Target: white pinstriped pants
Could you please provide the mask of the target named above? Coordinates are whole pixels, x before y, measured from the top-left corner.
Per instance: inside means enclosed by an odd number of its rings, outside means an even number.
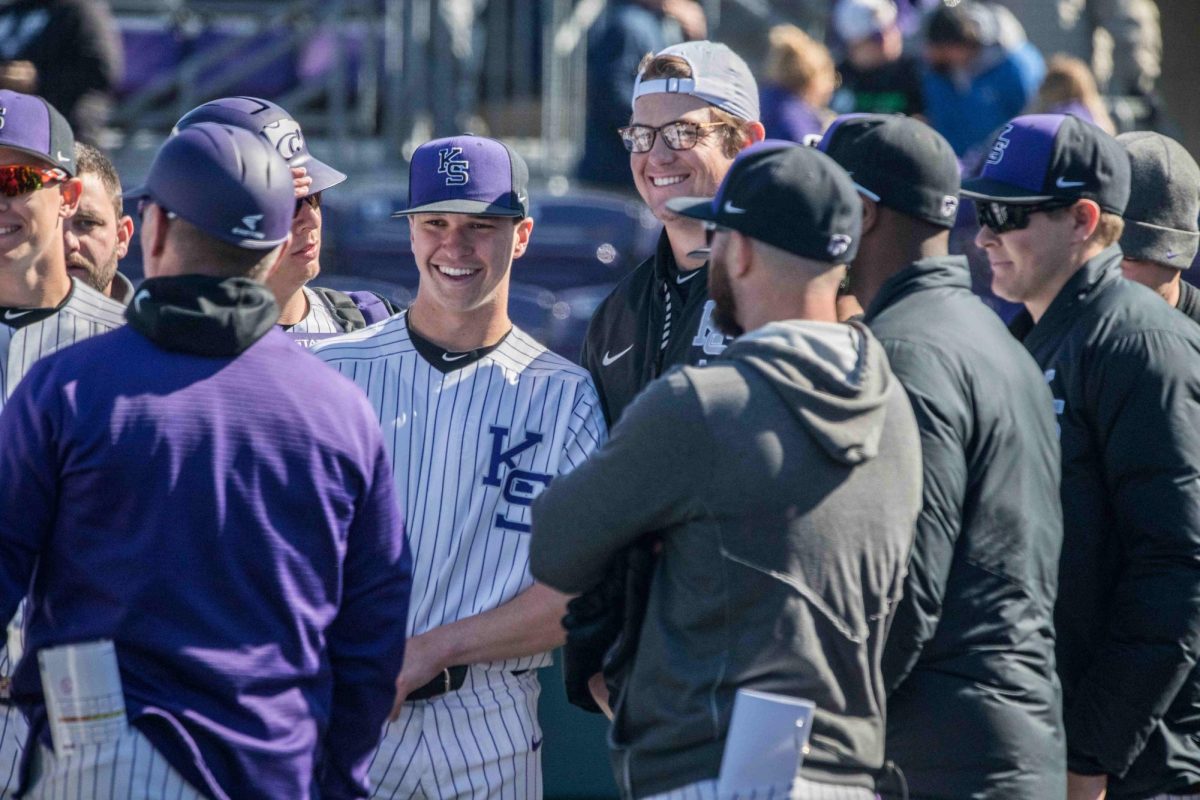
[[[542,732],[537,719],[537,703],[540,692],[536,669],[517,675],[470,666],[461,689],[429,700],[408,702],[396,722],[389,723],[370,766],[371,796],[379,800],[408,800],[413,797],[434,800],[542,800],[541,752]]]
[[[745,793],[739,792],[732,798],[724,800],[877,800],[877,795],[872,791],[861,787],[845,786],[812,782],[799,778],[790,787],[782,786],[773,788],[752,790]],[[663,793],[647,797],[641,800],[718,800],[717,780],[708,780],[691,784]]]
[[[25,797],[33,800],[204,800],[204,796],[190,785],[166,760],[140,732],[131,727],[124,736],[112,743],[83,746],[78,753],[59,758],[50,749],[40,744],[38,759],[34,766],[33,785]]]
[[[1189,794],[1185,795],[1177,794],[1161,794],[1149,799],[1150,800],[1200,800],[1200,794]]]

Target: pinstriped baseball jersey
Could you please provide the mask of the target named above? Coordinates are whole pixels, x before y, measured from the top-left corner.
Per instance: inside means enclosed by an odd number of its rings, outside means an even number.
[[[0,410],[29,368],[42,357],[91,336],[119,327],[125,323],[123,306],[73,278],[68,300],[54,313],[38,321],[22,325],[23,311],[11,310],[0,316]],[[0,727],[0,798],[10,796],[17,786],[19,760],[27,734],[27,726],[21,713],[13,707],[4,705]],[[0,676],[6,679],[11,677],[15,664],[10,662],[7,646],[0,648]],[[21,614],[19,610],[14,624],[19,628]]]
[[[321,345],[312,352],[360,385],[377,411],[396,480],[398,499],[406,517],[414,570],[408,627],[409,636],[495,608],[530,586],[528,551],[531,500],[557,475],[566,473],[584,460],[605,439],[606,431],[596,392],[586,371],[551,352],[515,327],[500,345],[477,361],[449,373],[438,370],[418,354],[407,329],[407,312]],[[549,652],[486,665],[490,668],[512,671],[548,666]]]
[[[309,303],[309,310],[304,319],[289,328],[289,332],[296,333],[342,333],[345,329],[345,325],[339,322],[327,300],[309,288],[305,286],[302,290]]]
[[[73,278],[72,289],[64,305],[53,314],[39,321],[26,325],[21,325],[22,310],[10,310],[0,317],[0,385],[0,409],[29,368],[41,357],[81,340],[125,324],[123,306]]]

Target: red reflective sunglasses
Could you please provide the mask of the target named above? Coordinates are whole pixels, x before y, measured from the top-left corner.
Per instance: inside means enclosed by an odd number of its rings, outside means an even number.
[[[52,167],[40,167],[23,164],[12,164],[10,165],[0,165],[0,191],[4,196],[12,198],[38,190],[53,182],[67,179],[68,175],[64,170]]]

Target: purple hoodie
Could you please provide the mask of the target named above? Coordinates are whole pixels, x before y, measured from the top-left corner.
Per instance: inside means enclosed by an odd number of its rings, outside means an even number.
[[[366,770],[394,696],[394,680],[402,663],[411,567],[378,424],[363,395],[353,385],[274,329],[233,359],[166,351],[127,326],[45,358],[31,369],[0,417],[0,618],[9,619],[31,584],[26,653],[15,676],[15,695],[47,744],[45,714],[35,654],[39,648],[106,637],[114,640],[130,719],[195,787],[217,798],[366,798]]]

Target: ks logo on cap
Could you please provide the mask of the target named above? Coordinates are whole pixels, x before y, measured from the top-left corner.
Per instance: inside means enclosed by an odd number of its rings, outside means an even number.
[[[1005,156],[1007,149],[1011,143],[1007,136],[1015,128],[1010,122],[998,136],[989,155],[986,163],[993,166],[999,164]]]
[[[469,180],[469,170],[470,162],[460,158],[463,151],[461,147],[448,147],[438,151],[439,163],[437,173],[446,175],[446,185],[451,186],[466,185]]]

